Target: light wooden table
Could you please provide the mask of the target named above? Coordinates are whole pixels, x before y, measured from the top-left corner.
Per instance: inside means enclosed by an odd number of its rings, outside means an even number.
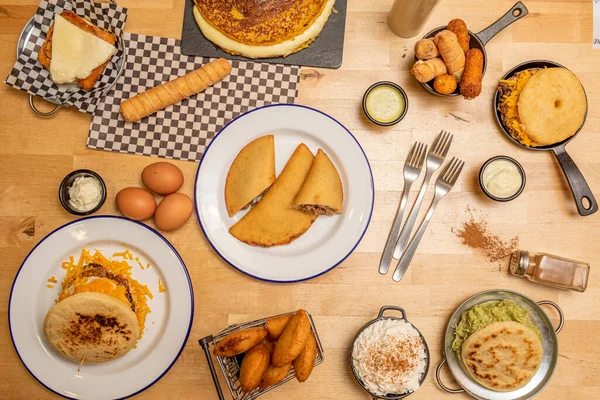
[[[230,324],[303,308],[314,315],[325,350],[325,361],[305,384],[289,383],[262,398],[266,399],[369,399],[353,379],[348,362],[349,346],[358,329],[377,315],[380,306],[390,304],[404,307],[411,321],[422,330],[431,348],[432,364],[426,382],[411,399],[468,398],[443,393],[434,382],[433,371],[441,357],[443,331],[453,310],[467,297],[486,288],[511,288],[538,300],[547,299],[560,303],[568,320],[559,336],[560,354],[555,375],[540,399],[590,399],[599,397],[600,355],[600,282],[597,271],[600,254],[600,212],[588,218],[579,217],[557,163],[549,152],[526,151],[506,141],[493,119],[491,101],[497,79],[512,66],[529,59],[551,59],[570,67],[578,76],[587,90],[589,113],[585,127],[568,148],[600,201],[600,79],[600,50],[592,50],[592,2],[588,0],[541,1],[525,0],[530,14],[495,37],[487,47],[489,61],[482,96],[472,101],[439,99],[423,92],[409,74],[414,40],[397,38],[388,29],[385,18],[392,0],[349,0],[343,67],[338,70],[303,69],[297,103],[313,106],[335,117],[355,134],[367,154],[373,170],[376,191],[375,208],[369,230],[355,252],[340,266],[321,277],[303,283],[280,285],[256,281],[228,267],[209,247],[194,217],[176,233],[165,234],[183,256],[194,282],[196,310],[193,328],[184,353],[163,379],[138,397],[150,399],[216,398],[206,361],[197,340]],[[61,179],[73,169],[88,168],[98,171],[106,180],[110,197],[99,213],[117,214],[112,198],[121,187],[140,185],[140,170],[156,159],[89,150],[85,146],[90,117],[72,110],[62,110],[54,118],[40,119],[30,111],[26,95],[0,84],[0,363],[1,367],[0,392],[3,399],[38,399],[55,397],[32,378],[20,362],[12,346],[7,325],[7,305],[11,285],[17,269],[31,248],[50,231],[73,218],[61,208],[56,193]],[[453,191],[442,201],[405,278],[398,284],[376,272],[379,260],[402,190],[401,168],[410,145],[414,140],[429,142],[441,128],[456,134],[450,154],[466,159],[467,167]],[[464,220],[467,204],[485,214],[491,230],[507,238],[518,235],[523,249],[545,251],[593,263],[589,290],[583,294],[545,288],[514,277],[462,245],[450,231]],[[494,203],[482,195],[475,180],[480,166],[490,155],[508,154],[521,161],[528,175],[526,191],[516,200],[506,204]],[[406,119],[393,128],[378,128],[366,122],[359,108],[364,90],[377,80],[393,80],[405,88],[411,101]],[[119,1],[130,10],[127,31],[180,38],[184,2],[180,0]],[[487,26],[512,6],[514,1],[443,0],[424,30],[441,25],[455,17],[462,17],[474,32]],[[0,0],[0,74],[4,80],[13,63],[18,33],[37,8],[38,0]],[[185,173],[183,192],[191,195],[197,163],[175,162]]]

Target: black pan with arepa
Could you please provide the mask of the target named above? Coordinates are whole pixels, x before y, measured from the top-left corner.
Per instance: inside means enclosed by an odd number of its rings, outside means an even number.
[[[579,214],[583,216],[588,216],[598,211],[598,204],[590,188],[581,172],[573,160],[566,151],[566,146],[581,130],[584,126],[587,115],[587,96],[586,99],[586,112],[580,127],[573,135],[560,142],[549,145],[531,147],[521,143],[519,140],[513,137],[502,121],[502,114],[498,107],[502,94],[498,88],[495,93],[493,103],[494,113],[497,122],[503,133],[513,142],[520,147],[532,150],[545,151],[549,150],[554,153],[567,180],[575,201]],[[519,72],[531,69],[558,68],[566,68],[557,62],[545,60],[532,60],[520,64],[514,67],[503,76],[501,80],[506,80],[512,77]]]

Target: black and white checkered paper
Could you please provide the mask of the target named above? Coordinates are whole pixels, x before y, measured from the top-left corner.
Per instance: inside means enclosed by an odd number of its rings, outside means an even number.
[[[182,75],[211,61],[207,58],[181,55],[180,40],[126,33],[124,37],[127,50],[125,71],[95,110],[87,143],[88,147],[117,152],[194,161],[199,161],[212,138],[232,118],[250,109],[273,103],[294,103],[300,74],[300,67],[241,61],[231,61],[233,67],[230,75],[220,82],[202,92],[136,122],[126,122],[119,111],[121,102],[141,92]]]
[[[53,103],[75,106],[79,111],[92,114],[98,101],[103,95],[103,93],[117,78],[123,55],[123,46],[122,33],[127,17],[127,9],[111,3],[98,3],[88,0],[41,0],[33,21],[33,28],[22,52],[16,61],[5,83],[15,88],[43,98]],[[54,21],[54,16],[65,10],[70,10],[99,27],[115,34],[117,50],[93,90],[87,92],[72,85],[57,85],[51,80],[50,73],[37,60],[38,53],[46,37],[46,33]]]

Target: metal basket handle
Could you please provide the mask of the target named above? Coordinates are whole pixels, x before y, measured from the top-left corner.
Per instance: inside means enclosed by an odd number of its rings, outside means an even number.
[[[463,389],[453,389],[446,387],[443,383],[441,379],[441,369],[447,362],[445,355],[442,360],[438,365],[436,369],[436,380],[439,386],[445,391],[452,394],[456,394],[465,392],[465,390]]]
[[[38,110],[34,104],[34,98],[35,96],[30,94],[29,101],[30,108],[31,108],[36,115],[43,117],[48,117],[53,115],[61,108],[66,104],[59,104],[55,106],[55,108],[50,111],[46,112],[41,112],[43,111]]]
[[[551,301],[547,300],[537,302],[538,305],[548,305],[556,309],[559,314],[559,324],[555,329],[555,333],[558,335],[564,326],[564,314],[561,308],[555,303]]]
[[[205,354],[213,381],[218,394],[219,400],[225,400],[218,378],[212,361],[211,356],[209,349],[209,343],[213,341],[213,336],[208,336],[199,340],[199,343],[203,349]]]
[[[43,112],[36,108],[34,101],[34,95],[30,94],[29,103],[30,107],[35,114],[42,117],[48,117],[53,115],[58,112],[59,109],[68,105],[65,103],[57,104],[55,108],[47,112]],[[125,59],[123,59],[120,67],[116,77],[114,81],[106,86],[103,90],[104,95],[114,84],[122,74],[125,64]],[[118,5],[117,4],[116,0],[110,0],[108,1],[114,5]],[[126,48],[124,42],[122,43],[124,55],[126,52]],[[19,53],[17,49],[17,57],[19,57]]]

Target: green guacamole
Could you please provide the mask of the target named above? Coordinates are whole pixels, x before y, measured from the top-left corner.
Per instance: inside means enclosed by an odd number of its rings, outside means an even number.
[[[500,301],[491,301],[473,307],[462,314],[459,322],[455,329],[455,338],[452,344],[452,349],[457,352],[460,352],[463,344],[471,334],[495,322],[513,321],[518,322],[528,327],[542,340],[542,337],[538,327],[531,322],[528,312],[519,306],[513,300],[504,300]]]

